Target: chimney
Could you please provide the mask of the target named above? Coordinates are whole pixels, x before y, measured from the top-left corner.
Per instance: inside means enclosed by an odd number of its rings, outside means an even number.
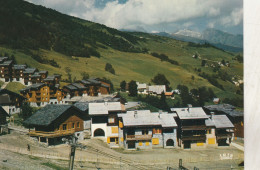
[[[159,114],[158,117],[161,118],[162,110],[159,110]]]
[[[192,107],[192,105],[191,104],[187,104],[188,108],[187,109],[188,112],[190,112],[190,110]]]
[[[137,118],[137,110],[135,110],[134,113],[134,117]]]
[[[216,114],[214,112],[210,112],[210,119],[212,119],[212,116]]]

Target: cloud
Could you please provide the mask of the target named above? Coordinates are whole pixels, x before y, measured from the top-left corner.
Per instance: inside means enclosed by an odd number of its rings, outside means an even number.
[[[214,27],[216,22],[225,26],[237,25],[243,21],[242,17],[243,12],[242,8],[243,4],[242,0],[212,0],[208,1],[200,0],[181,0],[183,1],[175,0],[129,0],[123,3],[118,0],[110,1],[112,0],[106,0],[102,8],[95,5],[95,0],[79,0],[75,1],[67,0],[29,0],[32,2],[46,6],[71,15],[109,26],[118,29],[133,29],[138,27],[142,27],[148,30],[154,30],[150,27],[157,25],[177,24],[180,22],[185,27],[191,26],[190,23],[199,18],[204,18],[209,22],[204,25]],[[188,23],[186,25],[182,23]]]

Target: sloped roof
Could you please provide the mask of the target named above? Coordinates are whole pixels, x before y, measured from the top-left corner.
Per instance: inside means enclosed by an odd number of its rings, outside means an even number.
[[[89,103],[89,114],[92,115],[97,115],[108,114],[110,110],[111,111],[122,111],[123,109],[120,102],[103,102],[101,103]]]
[[[71,85],[67,85],[63,87],[66,88],[67,88],[71,90],[77,90],[78,88],[70,84]]]
[[[151,92],[158,94],[161,94],[162,92],[166,92],[166,86],[164,85],[155,85],[151,86],[148,86],[148,91]]]
[[[20,90],[20,92],[30,90],[36,90],[34,89],[38,90],[37,89],[42,87],[46,85],[47,84],[41,83],[36,83],[38,84],[33,84],[27,87]]]
[[[6,60],[8,61],[5,61],[1,64],[0,65],[3,66],[8,66],[14,61],[10,60]]]
[[[59,117],[65,112],[72,107],[76,108],[75,107],[71,105],[46,105],[46,106],[40,109],[30,117],[24,121],[24,123],[30,125],[43,126],[47,126],[49,125]]]
[[[14,65],[14,67],[13,65],[14,69],[21,70],[19,69],[23,69],[23,71],[26,67],[26,65]]]
[[[6,94],[15,96],[20,98],[25,99],[24,97],[16,93],[6,89],[0,89],[0,95]]]
[[[7,94],[4,94],[0,95],[0,104],[3,105],[7,104],[11,104],[10,96]]]
[[[1,105],[0,106],[0,114],[4,114],[6,116],[10,117],[10,115],[3,109]]]
[[[243,111],[239,111],[234,109],[237,108],[229,104],[218,104],[216,105],[212,105],[204,106],[205,109],[210,111],[213,112],[221,112],[229,115],[233,117],[237,117],[242,116],[244,115]]]
[[[185,108],[171,108],[171,111],[176,112],[179,118],[182,119],[207,119],[208,117],[202,108],[203,107],[192,107],[188,108],[189,107]]]
[[[225,115],[212,115],[212,120],[214,123],[216,128],[234,128],[234,126],[227,116]]]
[[[142,83],[136,82],[137,86],[137,89],[146,89],[147,87],[148,86],[144,83],[140,84]]]
[[[87,102],[78,102],[73,105],[79,109],[84,112],[88,110],[89,106],[89,103]]]
[[[78,83],[74,83],[70,84],[78,88],[79,89],[83,90],[87,88],[86,87]]]
[[[155,112],[151,113],[150,110],[139,110],[135,111],[127,111],[127,113],[122,113],[118,114],[118,117],[122,117],[123,122],[124,124],[124,126],[153,126],[155,125],[165,127],[177,127],[177,124],[174,118],[174,115],[166,112],[162,113]]]
[[[37,69],[35,68],[27,68],[24,70],[24,74],[30,74],[34,73]]]

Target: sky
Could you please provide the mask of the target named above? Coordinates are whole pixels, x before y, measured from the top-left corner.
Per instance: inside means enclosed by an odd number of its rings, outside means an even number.
[[[194,31],[201,32],[208,28],[212,28],[235,34],[243,34],[243,0],[167,0],[26,0],[32,3],[54,9],[60,12],[77,17],[98,23],[121,30],[131,30],[147,32],[164,32],[173,33],[183,29],[188,29]]]

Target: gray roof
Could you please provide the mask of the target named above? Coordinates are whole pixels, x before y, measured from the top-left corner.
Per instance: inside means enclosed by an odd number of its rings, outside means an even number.
[[[20,90],[20,92],[23,91],[30,90],[37,89],[41,87],[47,85],[43,83],[36,83],[38,84],[33,84],[27,87]]]
[[[63,87],[66,88],[67,88],[71,90],[77,90],[78,88],[70,84],[71,85],[67,85]]]
[[[171,111],[176,112],[179,118],[182,119],[207,119],[208,117],[202,108],[203,107],[192,107],[188,108],[189,107],[185,108],[171,108]]]
[[[0,57],[0,62],[4,61],[2,60],[7,60],[9,58],[7,57]]]
[[[226,115],[212,115],[212,118],[211,118],[216,128],[234,128],[234,126],[231,122]]]
[[[0,89],[0,95],[2,95],[9,94],[7,95],[11,96],[9,95],[14,96],[24,99],[26,99],[24,97],[19,94],[6,89]]]
[[[101,84],[101,82],[94,79],[87,79],[87,81],[88,81],[92,84]]]
[[[49,72],[44,70],[43,71],[39,71],[39,74],[45,74]]]
[[[53,76],[46,76],[48,77],[43,80],[46,81],[54,81],[55,79],[55,77]]]
[[[142,83],[136,82],[137,86],[137,89],[146,89],[147,87],[148,86],[144,83],[140,84]]]
[[[40,75],[36,72],[36,74],[35,72],[32,76],[31,74],[31,78],[38,78],[42,76]]]
[[[0,95],[0,105],[11,104],[10,96],[7,94],[4,94]]]
[[[5,61],[1,64],[0,65],[3,66],[8,66],[14,61],[10,60],[6,60],[8,61]]]
[[[24,70],[26,67],[26,65],[14,65],[14,67],[13,65],[14,69],[20,70]]]
[[[89,103],[85,102],[78,102],[73,105],[82,111],[85,112],[87,111],[89,107]]]
[[[86,87],[78,83],[73,83],[70,85],[76,86],[74,87],[78,87],[77,88],[82,90],[87,89]]]
[[[104,115],[109,113],[109,111],[122,111],[121,103],[119,102],[104,102],[100,103],[89,103],[89,114],[92,115]]]
[[[33,74],[36,70],[36,68],[26,68],[24,71],[25,75],[26,73],[29,74]]]
[[[147,91],[158,94],[161,94],[162,92],[166,92],[166,86],[164,85],[151,85],[153,86],[148,86],[147,89]]]
[[[69,105],[46,105],[46,106],[40,109],[30,117],[24,122],[25,124],[34,125],[43,126],[47,126],[49,125],[66,111],[73,106]]]
[[[85,85],[86,84],[90,85],[91,83],[89,81],[85,80],[80,80],[79,82]]]
[[[122,117],[122,119],[125,127],[126,126],[154,126],[171,127],[177,127],[177,124],[174,118],[174,115],[166,112],[161,113],[157,112],[155,112],[151,113],[150,110],[139,110],[135,111],[127,111],[127,113],[122,113],[118,114],[118,117]]]
[[[243,113],[243,111],[235,110],[236,107],[233,106],[229,104],[219,104],[217,105],[212,105],[204,106],[205,109],[210,111],[213,112],[221,112],[229,115],[233,117],[241,116],[245,115]]]

